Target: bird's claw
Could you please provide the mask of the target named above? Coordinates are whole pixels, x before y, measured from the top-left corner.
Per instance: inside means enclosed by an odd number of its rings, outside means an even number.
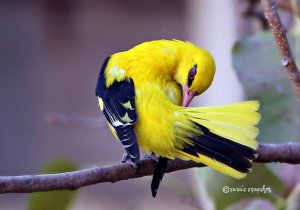
[[[138,170],[138,163],[136,163],[132,162],[132,161],[127,153],[123,154],[123,155],[120,162],[123,163],[127,163],[133,166],[133,167],[137,172]]]
[[[128,159],[130,159],[128,154],[126,153],[125,152],[122,156],[121,160],[119,161],[122,163],[126,163]]]
[[[159,158],[159,156],[155,155],[156,154],[152,152],[150,153],[145,155],[144,158],[149,158],[156,162],[158,162]]]

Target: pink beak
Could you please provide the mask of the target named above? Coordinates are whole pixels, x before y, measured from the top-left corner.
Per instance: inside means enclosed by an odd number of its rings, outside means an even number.
[[[195,95],[195,92],[189,90],[189,89],[188,85],[185,85],[183,89],[183,97],[182,106],[187,107]]]

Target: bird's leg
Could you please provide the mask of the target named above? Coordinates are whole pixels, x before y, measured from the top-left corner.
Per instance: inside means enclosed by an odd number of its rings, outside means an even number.
[[[133,161],[131,160],[129,155],[126,153],[125,152],[122,156],[121,160],[119,161],[122,163],[127,163],[133,166],[136,171],[138,171],[138,163],[131,162]]]
[[[149,158],[156,162],[158,162],[159,158],[159,156],[155,155],[155,153],[154,152],[150,152],[150,153],[145,155],[144,158]]]

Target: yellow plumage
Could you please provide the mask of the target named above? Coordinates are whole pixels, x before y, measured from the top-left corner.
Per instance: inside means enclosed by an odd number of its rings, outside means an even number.
[[[257,141],[255,139],[259,132],[255,125],[260,121],[260,116],[257,112],[259,105],[257,101],[246,101],[238,103],[225,106],[212,107],[208,107],[190,108],[180,110],[179,112],[184,114],[187,119],[179,119],[179,121],[189,121],[196,122],[210,129],[211,132],[233,141],[251,148],[255,150],[257,149],[258,145]],[[246,173],[242,173],[236,170],[210,158],[204,155],[199,155],[199,158],[190,155],[180,151],[176,151],[179,158],[201,162],[223,173],[236,178],[242,178],[246,176]],[[198,132],[196,131],[192,127],[191,132]],[[201,136],[201,130],[199,134]]]
[[[135,93],[135,99],[137,118],[134,127],[139,146],[147,152],[153,152],[161,157],[170,159],[179,158],[203,163],[223,173],[236,178],[243,178],[251,167],[251,163],[255,156],[255,151],[258,145],[256,138],[259,130],[254,126],[261,120],[258,111],[259,103],[255,101],[247,101],[224,106],[188,108],[180,106],[187,94],[199,95],[209,87],[213,79],[215,71],[215,62],[208,52],[190,43],[176,40],[162,40],[143,43],[127,51],[114,54],[110,58],[104,70],[105,88],[109,89],[115,82],[119,82],[133,80]],[[127,102],[121,105],[127,110],[132,109],[132,103]],[[124,115],[125,119],[121,122],[130,122],[131,118]],[[103,107],[103,101],[99,100],[100,107]]]

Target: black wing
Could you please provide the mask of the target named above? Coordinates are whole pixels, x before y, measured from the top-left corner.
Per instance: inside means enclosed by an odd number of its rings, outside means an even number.
[[[104,106],[103,112],[107,120],[114,129],[116,134],[121,142],[129,157],[132,162],[135,163],[139,160],[139,149],[136,134],[134,128],[134,124],[137,120],[137,116],[135,100],[135,92],[134,83],[131,78],[119,82],[115,81],[110,87],[106,88],[105,83],[105,77],[104,72],[109,59],[108,57],[104,63],[100,72],[96,89],[96,95],[102,99]]]

